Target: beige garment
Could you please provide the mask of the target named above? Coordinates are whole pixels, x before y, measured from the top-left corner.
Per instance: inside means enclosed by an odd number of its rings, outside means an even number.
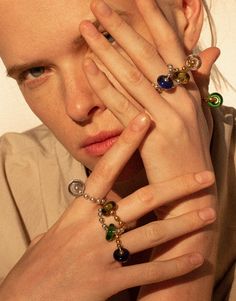
[[[68,183],[75,178],[86,179],[84,167],[72,158],[64,148],[54,137],[45,126],[41,126],[22,134],[11,133],[3,136],[0,141],[0,240],[0,276],[2,280],[24,252],[31,239],[44,232],[55,222],[72,200],[67,190]],[[220,239],[217,270],[213,301],[236,301],[236,280],[234,280],[236,255],[236,177],[235,173],[236,151],[236,129],[236,111],[232,108],[223,107],[219,110],[214,110],[214,135],[212,141],[212,157],[216,174],[220,208],[219,212],[220,230]],[[113,300],[126,300],[125,296]]]

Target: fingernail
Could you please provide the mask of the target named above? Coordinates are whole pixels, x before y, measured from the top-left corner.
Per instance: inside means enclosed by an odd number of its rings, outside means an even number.
[[[98,69],[95,63],[90,59],[89,59],[85,61],[84,66],[86,71],[92,75],[97,75],[98,73]]]
[[[197,253],[193,254],[191,254],[189,259],[191,264],[194,266],[199,266],[203,264],[204,260],[203,256],[201,254]]]
[[[216,214],[214,209],[210,208],[206,208],[199,211],[199,216],[202,220],[207,221],[212,221],[216,219]]]
[[[213,180],[214,178],[213,173],[209,171],[205,171],[195,174],[195,178],[198,183],[202,184],[207,183]]]
[[[104,16],[108,16],[111,15],[112,11],[110,7],[103,1],[98,1],[100,2],[96,3],[96,9],[98,13]]]
[[[141,130],[146,127],[147,124],[149,119],[148,119],[147,115],[141,114],[140,114],[133,120],[135,121],[133,121],[131,126],[132,130],[137,132]]]
[[[90,37],[94,37],[99,35],[98,31],[97,30],[94,26],[93,24],[88,21],[84,21],[82,25],[81,23],[81,33],[86,35]]]

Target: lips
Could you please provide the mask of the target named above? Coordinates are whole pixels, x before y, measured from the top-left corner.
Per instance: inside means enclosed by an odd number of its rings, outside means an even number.
[[[111,132],[100,132],[99,134],[92,137],[87,138],[84,142],[82,147],[83,147],[88,154],[92,156],[100,156],[104,154],[117,140],[119,136],[122,133],[119,131],[115,131]]]

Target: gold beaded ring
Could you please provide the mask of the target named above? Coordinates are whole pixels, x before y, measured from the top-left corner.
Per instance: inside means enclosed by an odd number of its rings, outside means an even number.
[[[92,197],[87,193],[85,191],[85,183],[80,180],[75,179],[68,185],[68,189],[71,194],[76,197],[82,197],[93,202],[102,207],[98,209],[99,222],[102,224],[102,228],[106,231],[106,241],[116,241],[117,249],[114,251],[113,256],[116,261],[123,263],[127,262],[129,258],[129,252],[127,249],[123,248],[122,243],[120,239],[121,235],[125,232],[125,224],[119,217],[116,212],[118,208],[117,204],[113,201],[108,200],[104,198],[98,198]],[[113,216],[114,220],[119,225],[111,224],[108,226],[105,222],[105,217]]]
[[[190,75],[187,73],[190,71],[194,71],[200,68],[201,64],[202,64],[201,59],[198,55],[190,54],[187,58],[185,64],[182,68],[174,68],[173,65],[169,64],[167,66],[169,71],[167,75],[161,75],[158,77],[156,82],[152,84],[155,89],[161,94],[163,90],[167,91],[172,89],[181,84],[183,85],[188,84],[190,79]]]

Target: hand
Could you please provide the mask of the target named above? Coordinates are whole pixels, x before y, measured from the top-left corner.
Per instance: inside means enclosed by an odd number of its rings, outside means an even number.
[[[167,74],[166,64],[171,63],[175,66],[183,66],[186,58],[183,48],[175,33],[162,14],[158,7],[154,9],[152,0],[146,1],[136,1],[141,13],[151,32],[155,45],[151,44],[138,34],[116,13],[112,10],[110,15],[102,15],[98,9],[100,1],[92,1],[91,9],[100,22],[119,44],[117,51],[89,21],[81,22],[80,29],[89,46],[100,60],[119,82],[122,86],[126,94],[119,91],[111,84],[105,74],[98,69],[94,61],[90,59],[85,60],[84,67],[89,83],[99,97],[121,122],[124,126],[141,111],[145,110],[151,117],[153,125],[141,145],[140,150],[149,182],[154,183],[175,177],[175,176],[204,169],[213,170],[209,150],[211,137],[201,105],[201,96],[192,75],[190,83],[185,86],[178,86],[173,93],[163,92],[160,96],[150,83],[155,81],[158,74]],[[204,60],[202,69],[198,73],[209,71],[214,59],[209,59],[205,52],[201,58],[208,58],[208,66]],[[213,55],[218,55],[213,51],[207,51]],[[171,47],[164,46],[171,45]]]
[[[196,77],[197,85],[191,73],[191,79],[189,85],[179,86],[171,93],[163,92],[160,96],[150,83],[155,82],[158,75],[167,74],[166,64],[170,63],[177,67],[183,66],[186,58],[186,54],[175,32],[165,19],[160,10],[153,0],[135,0],[152,36],[153,43],[146,40],[132,29],[122,18],[113,11],[105,15],[100,13],[98,8],[101,1],[92,1],[91,8],[94,14],[103,26],[113,37],[118,44],[112,45],[87,20],[81,23],[80,30],[96,57],[92,60],[87,58],[84,63],[84,68],[89,82],[94,91],[98,96],[120,121],[124,126],[141,111],[147,112],[152,120],[152,126],[140,147],[140,153],[143,160],[149,183],[155,183],[191,172],[196,172],[201,169],[212,169],[210,154],[210,144],[212,129],[211,119],[206,121],[202,108],[200,92],[207,91],[207,85],[203,86],[200,79],[204,76],[208,77],[211,66],[218,55],[218,51],[213,49],[201,53],[203,64]],[[187,250],[201,250],[212,263],[214,262],[215,236],[212,228],[187,238],[183,237],[181,243],[175,244],[167,244],[162,254],[156,249],[153,254],[152,260],[168,258],[176,254],[180,254]],[[162,217],[167,218],[180,215],[194,209],[206,206],[216,207],[216,192],[212,187],[202,193],[189,196],[158,210]],[[189,295],[195,295],[204,284],[206,299],[210,295],[212,283],[212,273],[209,269],[198,275],[201,280],[196,286],[193,280],[193,286],[188,286]],[[173,300],[173,296],[179,293],[182,288],[179,281],[172,281],[174,291],[166,287],[167,294],[161,295],[160,300]],[[105,74],[111,74],[119,83],[121,88],[117,89],[110,82]],[[106,69],[104,74],[97,66],[95,62],[102,62]],[[188,298],[186,291],[182,290],[179,298]],[[207,279],[201,276],[205,274],[211,275]],[[208,118],[212,118],[208,109],[207,110]]]
[[[68,208],[60,219],[43,235],[35,240],[1,285],[0,292],[0,299],[5,301],[14,300],[39,300],[102,301],[122,290],[132,287],[164,280],[188,273],[202,264],[204,258],[199,254],[187,254],[164,262],[146,263],[138,265],[123,267],[113,259],[112,255],[116,247],[114,242],[110,243],[105,240],[104,231],[98,221],[97,210],[97,205],[81,197],[74,200],[73,204]],[[119,201],[118,213],[126,223],[136,220],[146,213],[161,205],[168,203],[187,194],[195,192],[209,186],[213,183],[213,175],[207,171],[199,175],[191,174],[168,181],[148,186]],[[107,194],[121,169],[139,145],[147,131],[151,121],[145,114],[141,114],[124,130],[116,144],[102,158],[86,182],[86,191],[95,196],[103,196]],[[132,254],[155,246],[182,235],[198,229],[213,222],[212,209],[207,208],[204,210],[191,212],[182,216],[164,221],[158,221],[130,231],[122,235],[122,243]],[[207,181],[198,181],[207,178]],[[158,191],[158,196],[154,197]]]

